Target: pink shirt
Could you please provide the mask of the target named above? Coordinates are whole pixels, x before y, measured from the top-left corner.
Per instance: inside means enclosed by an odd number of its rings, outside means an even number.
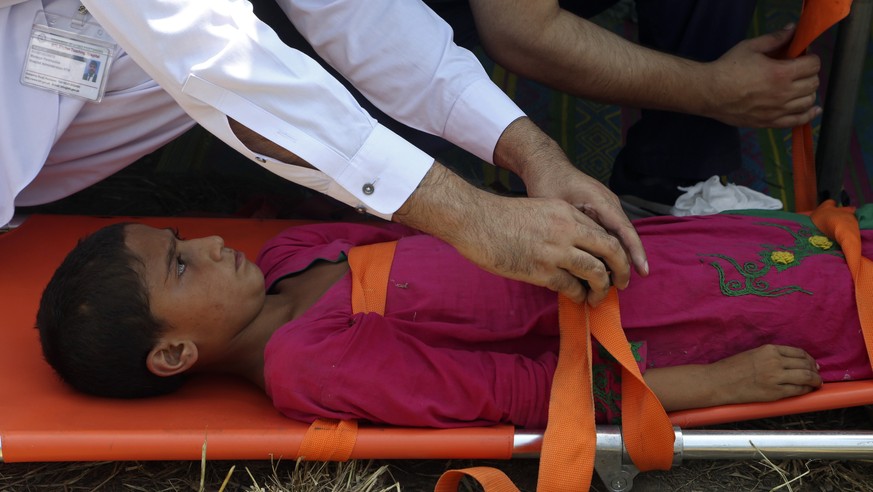
[[[349,276],[344,277],[301,317],[278,329],[265,350],[265,376],[267,390],[277,408],[291,418],[308,421],[317,417],[352,418],[411,426],[451,427],[510,422],[544,426],[551,378],[556,363],[557,323],[555,293],[522,283],[505,280],[474,267],[445,242],[398,227],[384,228],[351,224],[327,224],[290,229],[267,244],[259,258],[268,286],[287,274],[304,268],[317,258],[336,261],[353,245],[392,240],[401,236],[392,267],[385,316],[351,313]]]
[[[548,398],[558,344],[556,293],[493,275],[473,266],[446,243],[395,225],[319,224],[291,229],[267,243],[258,260],[265,273],[268,288],[286,275],[306,268],[315,260],[339,261],[351,246],[400,239],[391,271],[385,315],[351,313],[349,275],[338,282],[304,315],[278,329],[265,349],[266,390],[281,413],[306,422],[318,417],[353,418],[405,426],[453,427],[507,422],[540,429],[546,423]],[[629,288],[620,293],[622,321],[629,340],[645,342],[642,367],[659,367],[715,360],[768,342],[800,346],[817,358],[826,380],[870,378],[871,373],[860,335],[850,276],[841,255],[812,245],[807,238],[813,232],[792,221],[736,216],[686,218],[667,217],[637,222],[653,271],[647,279],[633,278]],[[614,391],[614,375],[606,374],[605,392]]]

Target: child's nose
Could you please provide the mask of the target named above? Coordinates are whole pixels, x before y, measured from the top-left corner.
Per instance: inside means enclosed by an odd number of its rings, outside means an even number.
[[[221,261],[223,256],[222,255],[224,248],[224,241],[222,237],[218,236],[211,236],[207,239],[211,241],[209,250],[211,259],[217,262]]]
[[[197,246],[201,253],[207,255],[210,260],[218,262],[222,260],[222,252],[224,248],[224,240],[219,236],[211,236],[192,240],[198,242]]]

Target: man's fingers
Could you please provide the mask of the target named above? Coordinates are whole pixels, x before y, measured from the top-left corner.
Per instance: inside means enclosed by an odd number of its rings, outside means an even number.
[[[602,303],[606,298],[608,293],[608,289],[605,291],[600,291],[592,289],[588,289],[587,296],[585,300],[591,307],[596,307]]]
[[[788,62],[793,70],[793,80],[799,80],[811,77],[817,77],[821,68],[821,60],[816,54],[805,54],[793,59]]]
[[[601,248],[593,253],[604,261],[613,275],[613,284],[620,289],[625,289],[630,279],[629,262],[633,265],[638,274],[642,276],[648,275],[648,264],[645,250],[637,232],[624,213],[620,211],[620,216],[612,216],[608,213],[599,213],[589,206],[584,206],[579,208],[592,220],[601,225],[607,234],[601,238],[604,244]]]
[[[568,272],[560,269],[550,280],[547,287],[554,291],[561,293],[577,304],[581,304],[589,300],[590,295],[586,285],[578,278]]]
[[[612,283],[609,272],[605,263],[598,258],[584,251],[579,250],[570,260],[569,264],[565,266],[566,270],[578,279],[584,280],[587,285],[587,300],[590,305],[595,306],[605,298]]]
[[[578,270],[558,270],[549,280],[547,284],[548,288],[564,295],[577,304],[587,303],[593,307],[597,306],[606,298],[611,283],[608,275],[603,269],[599,273],[597,268],[592,269],[588,268],[583,274]],[[598,260],[588,257],[598,265],[604,265]]]
[[[649,274],[649,267],[646,254],[642,242],[633,226],[629,224],[610,231],[618,237],[621,244],[624,248],[635,270],[639,275],[644,277]],[[615,284],[618,288],[623,289],[627,286],[627,282],[622,283],[616,282]]]
[[[773,128],[791,128],[808,123],[821,114],[822,110],[820,106],[814,106],[800,113],[784,115],[773,122]]]
[[[787,102],[783,107],[786,113],[795,114],[803,113],[814,107],[818,95],[814,92],[811,93],[803,94]]]
[[[745,41],[752,50],[763,53],[769,53],[776,52],[787,47],[793,37],[794,31],[793,26],[787,26],[781,30],[776,31],[753,38],[749,39]]]
[[[796,79],[792,82],[792,88],[794,96],[800,96],[812,94],[816,94],[820,84],[820,79],[816,71],[815,73]]]
[[[599,304],[606,297],[609,288],[616,280],[626,285],[629,275],[629,266],[628,261],[619,241],[590,218],[577,210],[575,210],[576,227],[572,234],[572,243],[566,245],[556,265],[557,270],[548,281],[548,287],[563,294],[578,303],[587,301],[592,306]]]
[[[624,249],[616,238],[604,231],[598,230],[588,231],[587,241],[576,244],[577,251],[565,268],[578,277],[589,282],[590,288],[595,291],[605,292],[611,284],[623,290],[629,282],[630,276],[630,265]]]

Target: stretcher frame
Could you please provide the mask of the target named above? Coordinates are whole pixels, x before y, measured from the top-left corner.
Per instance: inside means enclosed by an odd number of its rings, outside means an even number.
[[[217,234],[252,259],[263,240],[298,221],[191,218],[111,218],[49,215],[28,217],[22,226],[0,235],[0,285],[2,314],[9,324],[0,331],[0,387],[5,400],[0,405],[0,462],[168,460],[200,460],[206,444],[206,456],[214,460],[238,460],[295,459],[308,425],[281,417],[261,391],[245,381],[219,377],[194,377],[178,394],[143,400],[109,400],[79,395],[62,384],[42,359],[34,319],[40,293],[51,274],[78,238],[110,222],[135,221],[159,227],[177,227],[188,237]],[[804,396],[763,404],[736,405],[671,413],[675,427],[674,466],[688,459],[757,459],[763,453],[769,458],[873,459],[873,431],[725,431],[699,430],[692,427],[873,404],[873,381],[827,383],[822,389]],[[504,425],[457,429],[395,428],[361,425],[351,459],[507,459],[539,457],[543,433]],[[619,426],[598,426],[596,472],[611,491],[630,491],[637,472],[624,449]]]

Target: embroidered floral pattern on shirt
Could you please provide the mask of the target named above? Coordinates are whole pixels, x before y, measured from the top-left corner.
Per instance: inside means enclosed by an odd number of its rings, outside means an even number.
[[[748,261],[742,264],[734,258],[720,254],[700,255],[718,258],[729,264],[741,278],[729,278],[721,262],[715,261],[710,263],[718,272],[720,289],[725,296],[736,296],[753,295],[765,297],[775,297],[795,293],[803,293],[812,296],[812,292],[797,285],[771,286],[771,282],[778,280],[778,273],[799,265],[808,257],[820,254],[843,255],[834,248],[833,242],[813,227],[804,226],[797,230],[782,224],[761,223],[757,225],[776,227],[784,230],[794,239],[793,243],[786,245],[761,245],[757,261]],[[771,273],[767,279],[763,278]]]
[[[833,246],[833,242],[825,236],[819,235],[815,235],[808,239],[809,243],[813,246],[823,250],[828,250]]]
[[[598,343],[592,345],[592,386],[595,411],[597,421],[612,425],[621,425],[621,391],[622,367],[612,355]],[[628,342],[634,359],[638,362],[642,362],[641,348],[646,342]]]
[[[795,261],[795,256],[791,252],[785,251],[774,251],[771,255],[771,260],[775,263],[789,265]]]

